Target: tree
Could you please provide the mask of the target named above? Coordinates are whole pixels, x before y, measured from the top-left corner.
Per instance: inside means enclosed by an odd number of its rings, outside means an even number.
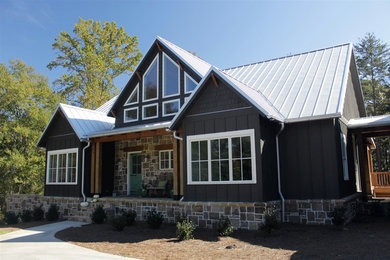
[[[57,51],[58,57],[47,65],[50,70],[59,67],[66,69],[67,72],[53,82],[59,92],[72,104],[82,106],[86,108],[95,109],[114,96],[119,92],[117,87],[113,83],[114,78],[124,73],[129,73],[133,71],[140,60],[142,55],[138,47],[138,38],[129,36],[122,27],[118,28],[115,22],[101,22],[79,18],[79,22],[74,26],[73,35],[63,31],[56,37],[52,48]]]
[[[45,160],[45,152],[36,147],[37,142],[59,101],[59,96],[55,94],[48,84],[48,79],[45,77],[36,73],[33,68],[28,66],[20,60],[15,61],[10,61],[9,67],[5,64],[0,64],[0,170],[0,209],[3,209],[6,194],[13,193],[40,193],[43,191]]]
[[[368,33],[354,45],[356,53],[356,59],[362,85],[366,102],[366,106],[369,114],[376,116],[379,113],[383,113],[387,111],[378,110],[378,106],[384,106],[389,100],[385,100],[388,89],[390,66],[389,67],[390,55],[390,50],[388,45],[379,39],[372,33]]]
[[[388,44],[383,42],[372,33],[368,33],[354,45],[356,56],[357,65],[365,99],[366,107],[369,115],[378,115],[390,113],[390,50]],[[373,164],[376,171],[381,171],[390,170],[390,156],[389,152],[390,142],[390,137],[384,138],[375,138],[377,148],[373,157]]]

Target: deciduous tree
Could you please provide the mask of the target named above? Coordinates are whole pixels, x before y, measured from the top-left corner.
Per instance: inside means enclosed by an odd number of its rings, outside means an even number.
[[[125,31],[123,27],[118,27],[115,22],[101,22],[79,18],[79,22],[74,27],[73,34],[63,31],[55,38],[55,43],[51,46],[57,51],[58,57],[47,65],[50,70],[59,67],[65,69],[66,73],[56,80],[54,83],[58,91],[65,96],[69,103],[87,108],[94,109],[98,107],[118,93],[118,89],[112,80],[123,73],[128,73],[132,72],[142,56],[138,47],[138,40],[137,36],[129,36]]]

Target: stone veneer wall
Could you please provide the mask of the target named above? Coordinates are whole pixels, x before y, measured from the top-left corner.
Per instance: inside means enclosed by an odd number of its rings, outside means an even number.
[[[173,182],[173,170],[159,170],[159,150],[155,150],[155,145],[160,145],[173,144],[173,138],[172,133],[168,135],[158,136],[133,139],[117,141],[115,144],[115,160],[114,183],[114,191],[118,195],[127,195],[127,152],[123,150],[127,148],[135,147],[136,151],[141,151],[143,155],[142,160],[142,184],[146,185],[150,183],[156,185],[158,181],[167,180],[172,186]]]
[[[86,207],[80,207],[81,198],[47,197],[39,195],[17,194],[7,196],[7,210],[18,213],[25,209],[31,209],[35,206],[43,205],[45,211],[49,208],[50,204],[56,204],[59,208],[61,217],[73,220],[91,222],[90,217],[94,208],[98,205],[102,205],[106,211],[112,214],[116,214],[122,210],[132,209],[137,212],[137,220],[144,220],[146,213],[153,209],[157,210],[163,214],[165,222],[174,223],[178,216],[187,215],[198,227],[205,228],[214,228],[219,218],[225,216],[229,218],[235,229],[242,229],[257,230],[264,220],[264,211],[267,206],[275,207],[278,213],[280,214],[281,201],[251,203],[237,202],[183,202],[166,199],[118,198],[106,197],[108,198],[100,198],[97,202],[91,203]],[[331,224],[329,213],[333,210],[335,206],[342,205],[347,206],[348,217],[353,218],[353,210],[357,200],[353,197],[337,200],[290,200],[286,201],[286,222],[306,224]]]

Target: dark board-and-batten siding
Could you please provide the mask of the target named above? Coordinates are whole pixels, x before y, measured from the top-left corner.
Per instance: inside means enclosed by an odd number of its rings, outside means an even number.
[[[351,180],[346,184],[343,178],[343,173],[341,160],[340,131],[337,119],[320,120],[287,124],[283,132],[280,137],[280,156],[281,178],[283,195],[288,199],[335,199],[344,196],[346,185],[350,185]]]
[[[230,201],[234,202],[241,201],[263,201],[262,186],[260,144],[260,117],[258,111],[251,106],[248,102],[239,96],[229,87],[221,82],[217,88],[210,79],[198,95],[196,102],[191,105],[182,121],[183,136],[198,135],[230,131],[250,129],[254,129],[255,133],[256,165],[257,175],[256,184],[221,184],[187,185],[187,156],[184,151],[184,200],[189,201]],[[187,144],[184,137],[183,145],[186,152]]]
[[[50,128],[47,133],[46,146],[46,159],[45,176],[45,180],[44,195],[47,196],[81,197],[81,157],[82,149],[81,144],[77,136],[68,122],[58,112],[54,118]],[[78,168],[77,185],[66,185],[50,184],[46,184],[47,162],[47,152],[55,150],[68,149],[71,148],[78,148]]]

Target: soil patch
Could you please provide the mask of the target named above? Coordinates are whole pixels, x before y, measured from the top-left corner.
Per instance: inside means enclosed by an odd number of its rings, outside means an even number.
[[[139,222],[132,226],[127,227],[121,232],[114,231],[110,225],[106,224],[99,225],[95,224],[86,225],[78,228],[70,228],[57,233],[56,238],[71,242],[77,245],[108,253],[143,259],[269,259],[289,259],[293,258],[306,259],[390,259],[390,222],[378,218],[375,222],[361,224],[353,223],[341,230],[328,226],[284,225],[278,230],[270,235],[266,235],[259,231],[235,231],[231,237],[218,237],[215,230],[209,230],[197,229],[194,234],[195,239],[179,242],[176,237],[176,229],[174,225],[164,224],[161,229],[152,230],[145,223]]]

